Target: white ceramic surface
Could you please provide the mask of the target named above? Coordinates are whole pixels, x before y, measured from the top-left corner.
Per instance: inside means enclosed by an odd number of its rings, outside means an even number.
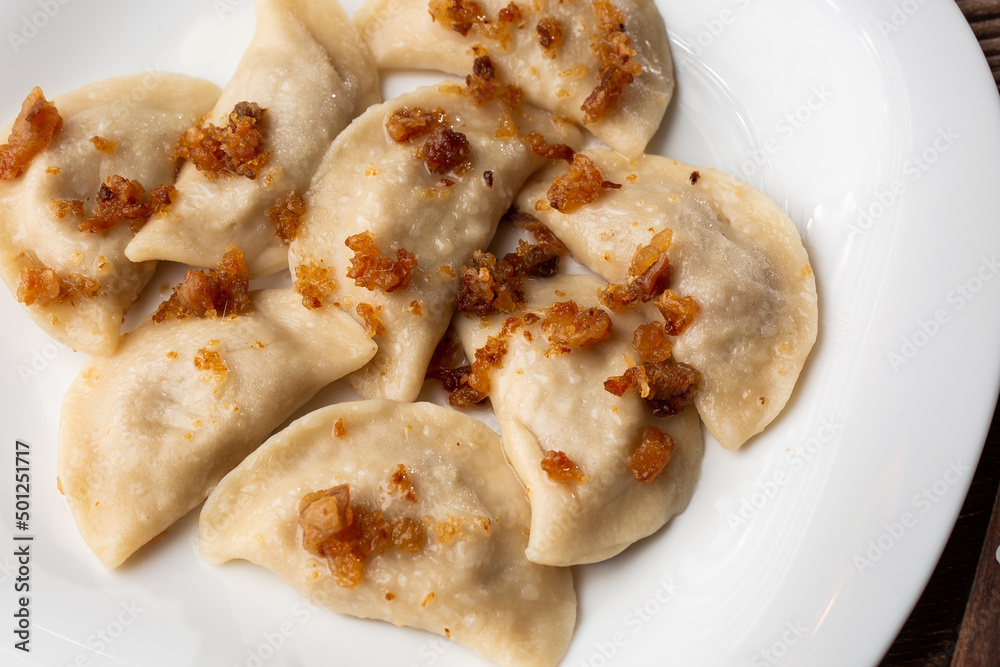
[[[860,665],[877,663],[910,611],[943,548],[976,466],[997,395],[1000,358],[1000,117],[997,92],[975,38],[951,0],[701,0],[661,4],[676,58],[678,93],[650,151],[737,174],[773,197],[796,220],[812,259],[820,291],[822,332],[787,412],[741,452],[728,454],[709,439],[701,482],[689,509],[662,531],[609,562],[576,569],[580,609],[577,633],[563,665]],[[55,483],[55,447],[60,398],[85,359],[49,341],[4,289],[0,295],[0,453],[0,611],[11,629],[15,603],[14,450],[18,438],[31,447],[31,654],[16,651],[13,631],[0,631],[0,663],[18,665],[284,665],[484,666],[462,647],[423,633],[329,614],[308,604],[266,571],[245,563],[208,567],[196,555],[196,514],[192,514],[116,572],[104,571],[82,543]],[[0,119],[13,118],[30,86],[41,85],[50,97],[95,79],[139,71],[176,70],[225,82],[253,28],[251,0],[178,0],[161,3],[84,0],[5,0],[0,11]],[[386,96],[435,76],[386,78]],[[176,267],[158,273],[154,286],[174,280]],[[313,405],[340,395],[328,390]]]

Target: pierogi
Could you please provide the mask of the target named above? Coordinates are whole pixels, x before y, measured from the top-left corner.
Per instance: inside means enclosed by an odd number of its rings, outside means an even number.
[[[491,56],[501,79],[522,89],[527,101],[580,123],[613,148],[629,155],[639,156],[659,127],[674,88],[673,65],[664,23],[652,0],[573,1],[514,4],[504,0],[369,0],[353,16],[359,32],[371,49],[381,69],[425,68],[460,74],[470,70],[479,47]]]
[[[116,568],[130,555],[203,501],[220,479],[268,437],[271,432],[323,386],[366,363],[376,349],[358,325],[337,309],[306,310],[292,289],[251,292],[252,312],[211,318],[172,319],[159,324],[148,320],[126,335],[114,357],[91,359],[66,393],[61,410],[58,465],[60,483],[83,538],[105,567]]]
[[[287,267],[287,246],[278,235],[266,212],[292,192],[302,195],[329,144],[362,110],[379,101],[377,72],[370,56],[340,5],[334,0],[256,0],[257,27],[251,43],[206,121],[220,127],[232,122],[239,108],[244,120],[260,132],[259,152],[252,160],[252,167],[242,164],[233,171],[200,170],[193,159],[184,164],[177,178],[178,201],[162,215],[154,216],[126,249],[132,260],[166,259],[203,267],[215,266],[229,245],[236,242],[246,255],[251,277],[267,275]],[[256,104],[258,119],[247,121],[250,112],[238,106],[246,102]]]
[[[529,175],[545,163],[517,133],[536,131],[552,142],[578,143],[581,134],[572,124],[556,122],[543,110],[526,108],[509,135],[504,121],[512,118],[495,99],[480,105],[453,82],[421,88],[369,109],[338,137],[323,160],[305,200],[307,207],[289,253],[289,264],[299,289],[324,291],[323,300],[341,304],[371,329],[380,349],[371,363],[348,379],[362,397],[413,401],[420,391],[431,354],[450,321],[459,284],[458,269],[493,238],[498,222]],[[348,274],[361,262],[372,262],[371,271],[352,279]],[[304,277],[319,272],[325,276],[325,289]],[[456,157],[449,166],[448,141],[456,145]],[[391,265],[398,275],[374,267],[375,262]],[[398,265],[408,260],[410,271]]]
[[[634,253],[658,232],[670,228],[674,240],[669,252],[671,284],[680,294],[692,297],[701,309],[691,326],[674,342],[673,356],[701,371],[703,383],[694,402],[708,430],[726,449],[736,449],[768,425],[785,406],[816,337],[818,323],[816,286],[813,273],[797,229],[785,213],[766,196],[734,178],[711,169],[694,167],[652,154],[633,162],[611,151],[587,151],[606,178],[624,185],[619,189],[602,193],[596,200],[566,215],[547,205],[547,192],[554,179],[566,170],[557,165],[536,174],[518,196],[517,206],[534,214],[569,247],[573,257],[614,284],[624,282]],[[647,304],[651,320],[657,311]]]
[[[504,452],[527,490],[531,509],[531,529],[526,555],[534,562],[562,566],[594,562],[614,556],[634,542],[653,533],[687,505],[699,475],[702,445],[698,415],[692,407],[665,419],[657,419],[634,391],[619,398],[602,387],[607,378],[622,374],[634,352],[631,344],[634,330],[647,322],[636,310],[611,314],[612,336],[601,343],[561,353],[553,351],[539,323],[527,324],[506,338],[507,348],[501,367],[491,372],[490,401],[499,421]],[[552,303],[573,301],[582,308],[600,308],[597,295],[604,282],[590,275],[562,275],[525,282],[525,311],[543,315]],[[644,431],[652,426],[671,435],[675,445],[666,467],[649,482],[639,482],[627,461],[643,440]],[[459,314],[454,321],[467,356],[471,359],[490,337],[502,336],[505,317],[472,318]],[[548,451],[561,451],[582,471],[587,481],[554,480],[541,467]]]
[[[312,600],[336,612],[418,628],[451,638],[487,659],[513,667],[553,667],[564,655],[575,625],[576,599],[570,570],[531,564],[524,556],[530,510],[523,489],[505,461],[496,434],[481,422],[452,410],[427,403],[404,404],[381,400],[333,405],[304,416],[273,437],[222,480],[203,507],[198,548],[203,558],[216,565],[238,557],[266,567]],[[408,535],[392,530],[392,544],[375,551],[367,526],[409,526]],[[340,550],[353,530],[366,536],[347,553],[361,569],[344,569]],[[325,557],[306,549],[325,524]],[[313,499],[338,502],[320,509]]]
[[[118,347],[120,328],[125,314],[155,270],[155,262],[132,263],[123,252],[135,233],[124,223],[92,231],[80,231],[111,177],[136,180],[148,190],[173,182],[175,165],[166,146],[212,107],[220,91],[209,82],[177,74],[149,73],[94,82],[52,100],[63,121],[62,129],[16,178],[0,181],[0,275],[13,294],[18,295],[31,318],[54,339],[74,349],[97,355],[109,355]],[[26,298],[24,288],[32,272],[48,272],[60,293],[49,299]],[[10,125],[2,132],[1,142],[11,133]],[[82,292],[73,288],[86,284]]]

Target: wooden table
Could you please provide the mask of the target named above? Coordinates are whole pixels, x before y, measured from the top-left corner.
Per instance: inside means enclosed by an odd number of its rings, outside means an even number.
[[[1000,667],[1000,565],[997,561],[997,550],[1000,543],[1000,404],[998,404],[982,456],[958,520],[936,569],[917,605],[881,663],[885,666],[922,667]],[[1000,83],[1000,0],[955,0],[969,21],[982,47],[996,82]]]

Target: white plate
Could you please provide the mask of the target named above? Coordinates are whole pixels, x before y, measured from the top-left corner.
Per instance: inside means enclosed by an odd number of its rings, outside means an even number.
[[[976,41],[954,3],[936,0],[706,0],[662,4],[677,62],[678,94],[651,151],[738,174],[776,199],[799,225],[819,281],[822,326],[819,340],[786,413],[743,451],[734,455],[709,442],[701,483],[689,509],[663,531],[605,564],[576,569],[581,604],[578,629],[564,665],[857,665],[877,663],[908,614],[941,552],[976,466],[997,394],[1000,359],[1000,113],[997,93]],[[0,466],[0,604],[10,629],[18,574],[14,553],[14,440],[30,442],[32,471],[31,654],[16,651],[11,629],[0,634],[0,663],[47,665],[481,665],[467,650],[423,633],[345,618],[311,607],[269,573],[243,562],[211,568],[195,556],[196,516],[189,516],[119,571],[105,572],[82,543],[55,484],[56,427],[61,396],[84,359],[40,334],[5,290],[0,298],[3,337],[0,435],[4,460]],[[245,0],[104,3],[63,0],[6,0],[0,10],[0,119],[12,119],[33,84],[53,96],[98,78],[146,70],[179,70],[225,83],[252,31],[252,2]],[[411,79],[388,80],[385,93],[399,93]]]

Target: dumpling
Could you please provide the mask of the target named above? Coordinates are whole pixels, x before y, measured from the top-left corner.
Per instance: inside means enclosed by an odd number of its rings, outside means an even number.
[[[380,348],[372,363],[348,379],[363,397],[412,401],[418,396],[433,349],[448,326],[459,285],[458,270],[477,249],[488,246],[499,221],[527,177],[545,163],[519,134],[537,133],[552,142],[578,142],[579,133],[572,124],[556,122],[543,110],[525,108],[522,117],[495,98],[480,99],[452,83],[421,88],[368,110],[337,138],[325,157],[306,198],[306,210],[288,256],[296,286],[311,303],[337,302],[366,324]]]
[[[614,284],[625,282],[636,250],[666,228],[674,233],[669,252],[670,284],[679,296],[692,298],[700,310],[689,327],[674,341],[673,356],[701,372],[702,385],[694,402],[710,433],[727,449],[735,449],[766,427],[785,406],[816,337],[818,314],[815,281],[805,248],[795,227],[786,214],[766,196],[734,178],[711,169],[692,167],[663,157],[648,155],[634,162],[608,151],[586,152],[607,179],[623,187],[602,192],[596,200],[564,214],[549,204],[562,198],[565,183],[556,181],[566,168],[551,168],[536,175],[519,196],[517,206],[534,214],[567,245],[575,258]],[[656,312],[649,303],[646,310],[652,318]]]
[[[312,600],[336,612],[418,628],[450,638],[486,658],[511,667],[554,667],[565,654],[575,624],[576,599],[570,570],[533,564],[524,558],[529,511],[523,488],[504,460],[497,435],[484,424],[448,408],[425,403],[406,404],[381,400],[332,405],[307,415],[274,436],[221,482],[204,506],[200,521],[199,554],[214,565],[239,557],[266,567]]]
[[[358,325],[337,309],[306,310],[292,289],[250,292],[252,311],[244,313],[146,322],[125,336],[115,356],[91,360],[67,391],[61,410],[58,465],[60,482],[83,539],[106,567],[113,568],[205,499],[216,483],[320,388],[367,362],[376,348]]]
[[[525,309],[510,317],[471,318],[457,315],[454,322],[468,359],[497,340],[506,350],[497,368],[490,371],[490,400],[499,421],[504,452],[527,490],[531,509],[531,529],[526,554],[534,562],[561,566],[594,562],[612,557],[634,542],[653,533],[687,505],[699,475],[702,447],[698,415],[692,406],[667,419],[657,419],[634,391],[619,397],[604,389],[604,381],[626,371],[626,359],[637,356],[632,344],[634,330],[647,322],[635,309],[611,314],[599,306],[597,293],[605,283],[590,275],[562,275],[525,282]],[[576,331],[587,333],[573,342]]]
[[[75,349],[97,355],[110,355],[118,345],[120,328],[124,315],[153,274],[156,262],[134,263],[123,254],[126,246],[155,205],[145,189],[169,198],[169,184],[173,182],[175,165],[166,146],[208,110],[219,96],[218,88],[209,82],[174,74],[157,73],[127,76],[93,83],[55,98],[51,129],[62,126],[47,145],[32,141],[40,150],[29,163],[10,170],[0,184],[0,275],[34,321],[54,339]],[[48,104],[37,88],[26,100],[21,124],[39,124]],[[3,139],[12,133],[10,126],[2,134]]]
[[[434,68],[454,74],[469,72],[474,58],[484,51],[492,57],[500,78],[521,88],[526,100],[584,125],[611,147],[628,155],[640,155],[659,127],[674,88],[673,66],[664,24],[653,0],[583,0],[571,2],[513,2],[502,0],[369,0],[353,15],[356,26],[382,68]]]
[[[287,267],[287,241],[277,235],[275,219],[308,188],[311,177],[332,140],[365,108],[379,101],[378,78],[370,53],[360,42],[352,24],[336,0],[256,0],[257,27],[251,43],[206,122],[216,128],[192,127],[181,140],[180,155],[188,158],[177,178],[178,200],[168,211],[153,217],[127,248],[127,255],[135,261],[166,259],[203,267],[214,266],[231,243],[237,243],[245,253],[252,277],[266,275]]]

